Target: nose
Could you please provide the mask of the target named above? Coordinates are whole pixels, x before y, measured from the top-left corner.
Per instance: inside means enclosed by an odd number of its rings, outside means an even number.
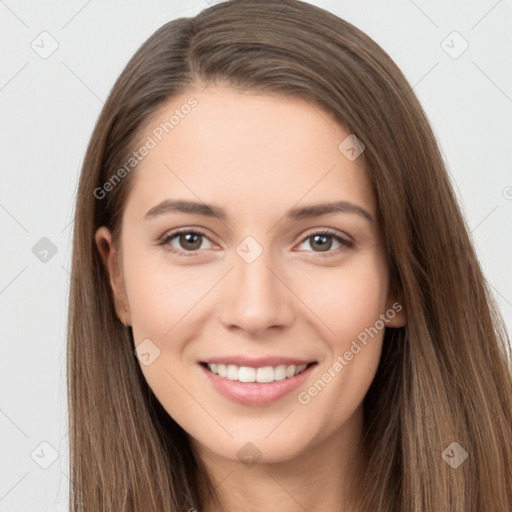
[[[286,277],[276,268],[265,250],[255,262],[248,263],[234,254],[234,268],[227,277],[227,285],[220,309],[220,320],[225,327],[232,330],[239,329],[255,336],[260,336],[272,328],[282,330],[293,323],[295,314],[292,302],[293,294],[286,282]]]

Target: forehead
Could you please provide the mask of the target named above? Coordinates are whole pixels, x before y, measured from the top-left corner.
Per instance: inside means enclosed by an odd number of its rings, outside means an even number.
[[[144,126],[140,140],[150,148],[140,160],[132,177],[134,181],[127,207],[139,209],[141,215],[159,201],[172,197],[193,199],[222,205],[229,213],[260,215],[283,208],[290,209],[295,203],[346,200],[358,203],[375,213],[373,193],[362,156],[354,160],[347,158],[346,146],[351,144],[351,136],[326,111],[302,99],[237,91],[228,87],[212,86],[203,90],[194,89],[175,97],[158,110]]]

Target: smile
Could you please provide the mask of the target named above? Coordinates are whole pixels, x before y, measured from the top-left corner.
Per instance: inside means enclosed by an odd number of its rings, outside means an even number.
[[[212,386],[214,390],[224,397],[233,402],[248,406],[259,406],[268,405],[289,395],[298,387],[304,384],[318,364],[317,362],[294,364],[289,364],[291,361],[273,366],[268,363],[264,366],[256,363],[255,366],[248,366],[222,363],[217,360],[216,362],[202,362],[198,365],[208,386]]]
[[[207,363],[206,365],[211,372],[225,378],[233,381],[267,383],[284,380],[295,376],[301,373],[307,368],[308,364],[294,365],[288,365],[268,366],[256,368],[252,367],[221,364]]]

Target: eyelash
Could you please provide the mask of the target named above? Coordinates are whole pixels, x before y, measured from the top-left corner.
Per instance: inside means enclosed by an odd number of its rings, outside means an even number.
[[[341,244],[341,246],[333,250],[329,250],[324,253],[313,251],[306,251],[309,252],[315,252],[318,257],[329,257],[340,250],[353,248],[354,242],[347,238],[341,236],[336,232],[326,229],[324,229],[310,234],[302,239],[299,245],[300,245],[309,239],[317,235],[329,236]],[[173,239],[182,234],[195,234],[209,239],[205,233],[196,229],[182,229],[165,234],[160,240],[159,245],[165,246]],[[180,257],[187,257],[196,256],[200,250],[186,251],[178,250],[168,245],[166,249]]]

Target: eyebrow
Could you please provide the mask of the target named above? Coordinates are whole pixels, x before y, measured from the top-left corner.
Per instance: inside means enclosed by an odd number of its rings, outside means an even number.
[[[186,200],[178,200],[166,199],[148,211],[145,215],[145,219],[149,220],[168,213],[178,212],[199,215],[207,217],[216,217],[222,220],[226,220],[228,216],[226,212],[223,208],[205,203]],[[337,201],[326,203],[290,209],[285,215],[286,219],[299,220],[334,213],[348,213],[358,215],[370,222],[374,222],[373,216],[365,209],[347,201]]]

